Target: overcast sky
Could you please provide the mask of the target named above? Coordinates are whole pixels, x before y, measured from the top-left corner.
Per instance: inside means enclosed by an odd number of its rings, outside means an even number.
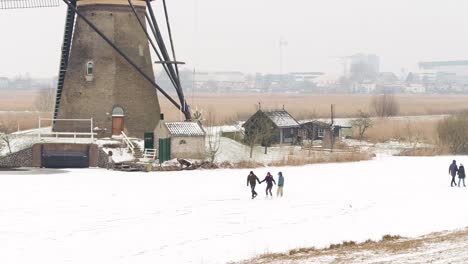
[[[281,37],[289,43],[284,49],[284,72],[299,71],[322,71],[336,73],[342,72],[339,57],[361,52],[380,55],[382,71],[393,71],[400,74],[401,69],[417,70],[417,62],[423,60],[439,60],[468,59],[468,1],[462,0],[261,0],[168,0],[178,59],[186,62],[189,68],[195,67],[199,70],[225,70],[279,73],[279,41]],[[19,10],[0,10],[0,76],[13,76],[19,73],[29,72],[33,77],[47,77],[57,75],[65,15],[65,5],[58,8]],[[154,7],[158,7],[159,0],[155,0]]]

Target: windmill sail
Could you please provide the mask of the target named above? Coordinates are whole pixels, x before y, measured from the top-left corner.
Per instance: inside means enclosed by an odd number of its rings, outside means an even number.
[[[61,1],[59,0],[0,0],[0,9],[16,9],[31,8],[52,7],[58,7]]]

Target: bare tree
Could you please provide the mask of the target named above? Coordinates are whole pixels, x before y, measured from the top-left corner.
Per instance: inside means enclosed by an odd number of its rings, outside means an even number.
[[[1,148],[5,147],[7,148],[9,153],[11,154],[12,152],[12,142],[14,138],[14,137],[11,133],[15,131],[16,124],[13,121],[9,120],[2,120],[4,121],[0,121],[0,146]]]
[[[369,114],[360,110],[359,110],[357,114],[357,118],[350,122],[353,128],[357,128],[359,141],[362,141],[367,130],[373,126],[372,120],[370,118]]]
[[[37,110],[43,112],[49,112],[53,111],[53,107],[55,102],[55,89],[53,88],[48,88],[46,89],[41,89],[38,94],[35,101],[35,105]]]
[[[250,149],[250,158],[254,157],[253,156],[253,152],[255,145],[259,144],[264,147],[264,153],[267,154],[268,148],[271,144],[273,135],[276,131],[271,121],[263,115],[259,114],[259,115],[253,117],[253,120],[245,127],[244,136],[244,141],[249,145]]]
[[[468,154],[468,134],[465,132],[468,131],[468,112],[448,117],[443,120],[439,121],[437,130],[439,139],[441,144],[449,149],[451,153],[456,154]]]
[[[221,138],[221,132],[216,126],[216,118],[214,114],[210,112],[209,111],[208,116],[208,117],[205,123],[205,124],[207,128],[207,156],[211,164],[213,164],[215,160],[220,148]]]
[[[308,156],[310,157],[312,151],[314,139],[317,132],[316,130],[316,126],[314,125],[310,125],[312,126],[305,126],[304,131],[304,138],[307,139]]]
[[[371,102],[371,109],[375,112],[376,116],[384,118],[398,115],[399,111],[399,104],[397,100],[393,94],[382,94],[384,95],[380,95],[374,96],[374,97]]]

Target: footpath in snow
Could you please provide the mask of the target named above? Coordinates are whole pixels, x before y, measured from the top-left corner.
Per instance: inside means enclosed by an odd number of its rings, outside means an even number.
[[[285,177],[285,198],[265,199],[263,191],[265,184],[258,186],[259,198],[250,200],[250,191],[246,184],[247,170],[221,170],[139,173],[116,172],[99,169],[69,170],[0,171],[0,259],[2,263],[86,263],[223,263],[248,259],[263,253],[281,252],[300,247],[323,247],[346,240],[363,241],[368,239],[379,240],[384,234],[396,234],[406,237],[416,237],[428,233],[465,227],[468,222],[468,212],[464,205],[468,198],[468,188],[449,188],[448,167],[453,157],[432,157],[424,158],[389,157],[366,162],[312,165],[303,167],[263,168],[254,171],[262,179],[268,170],[275,175],[281,170]],[[457,157],[462,162],[468,164],[468,157]]]

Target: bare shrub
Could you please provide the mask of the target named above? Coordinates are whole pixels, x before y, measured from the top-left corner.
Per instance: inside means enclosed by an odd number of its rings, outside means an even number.
[[[392,235],[386,234],[388,235],[384,235],[382,238],[382,241],[393,241],[397,240],[402,239],[402,237],[398,235]]]
[[[348,247],[356,247],[358,244],[354,241],[345,241],[340,244],[332,244],[327,248],[330,250],[343,248]]]
[[[468,112],[463,112],[463,113],[456,115],[448,117],[438,123],[437,131],[439,140],[441,144],[447,147],[452,154],[464,154],[468,153],[468,133],[465,131],[468,131]]]
[[[210,112],[209,111],[208,116],[205,124],[207,127],[207,134],[206,138],[207,142],[207,148],[206,153],[210,163],[213,164],[215,160],[220,148],[221,137],[220,130],[219,132],[215,126],[216,122],[216,118],[214,114]]]
[[[39,91],[35,101],[35,106],[38,111],[43,112],[52,112],[55,102],[55,97],[56,93],[54,88],[49,88],[45,89],[42,89]]]
[[[373,126],[373,123],[371,119],[369,114],[359,110],[357,114],[357,118],[355,119],[351,122],[352,127],[357,129],[359,142],[360,140],[361,142],[367,130]]]
[[[0,120],[0,149],[5,148],[7,148],[9,153],[11,154],[12,152],[12,142],[14,139],[14,135],[10,133],[15,132],[15,125],[13,121],[14,120]]]
[[[400,107],[398,102],[396,98],[393,94],[382,94],[384,95],[379,95],[374,97],[371,102],[371,109],[375,112],[376,116],[384,118],[386,117],[397,116],[399,112]]]

